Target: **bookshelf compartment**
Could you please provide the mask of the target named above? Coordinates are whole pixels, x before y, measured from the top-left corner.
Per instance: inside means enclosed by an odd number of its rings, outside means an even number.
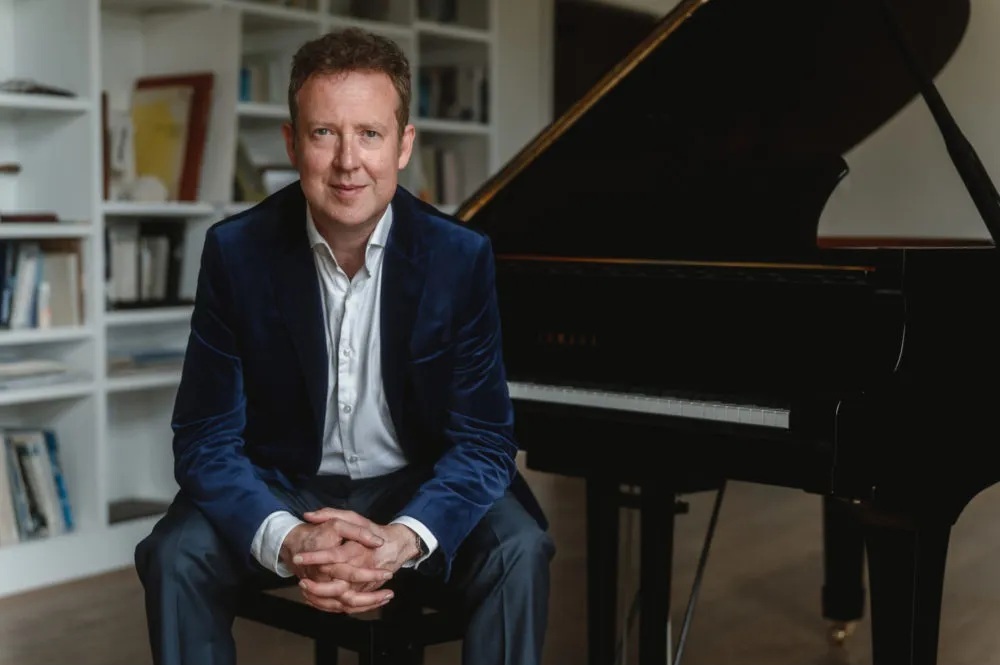
[[[488,136],[454,134],[450,132],[439,132],[426,129],[419,134],[420,138],[407,171],[408,183],[429,200],[441,206],[453,206],[464,201],[487,176],[488,160],[490,145]],[[419,164],[413,164],[414,160],[419,160]]]
[[[59,220],[82,221],[91,219],[93,196],[89,180],[78,176],[95,157],[89,119],[86,114],[28,113],[20,116],[18,120],[0,125],[0,161],[17,163],[20,167],[20,173],[0,175],[0,215],[25,214],[55,215]]]
[[[490,28],[490,0],[416,0],[417,14],[418,21],[447,25],[451,25],[485,31]]]
[[[9,79],[23,80],[70,93],[73,97],[54,95],[49,99],[65,101],[87,97],[92,83],[90,66],[91,32],[79,27],[90,25],[90,4],[86,2],[67,2],[63,0],[0,0],[0,84]],[[59,34],[58,40],[52,38],[53,33]]]
[[[172,386],[154,390],[108,394],[107,457],[107,478],[108,488],[104,516],[110,524],[157,514],[163,511],[178,489],[173,477],[172,436],[170,421],[177,386]]]
[[[54,329],[51,335],[28,336],[25,331],[5,331],[10,342],[0,346],[0,399],[14,394],[37,390],[43,395],[48,391],[55,393],[62,388],[89,385],[97,375],[93,362],[95,343],[93,336],[58,335],[59,329]]]
[[[95,425],[96,400],[89,396],[81,399],[56,400],[32,404],[6,405],[0,406],[0,429],[8,433],[14,431],[50,431],[54,439],[62,482],[69,508],[71,519],[69,529],[58,529],[63,533],[79,533],[93,530],[99,526],[96,509],[98,504],[97,465],[95,458],[90,452],[94,448],[96,433]],[[22,544],[52,537],[37,533],[36,537],[20,538],[18,544]]]
[[[188,165],[200,164],[194,199],[201,202],[220,202],[225,200],[231,176],[231,160],[229,156],[234,139],[231,123],[239,67],[238,50],[239,20],[237,14],[186,2],[172,12],[139,14],[105,11],[101,13],[101,86],[106,108],[107,130],[114,158],[108,198],[114,201],[144,201],[148,203],[166,203],[164,192],[149,186],[137,187],[138,167],[148,155],[136,140],[119,140],[132,125],[132,103],[137,81],[144,78],[211,75],[211,84],[206,96],[208,100],[204,141],[190,145],[201,157],[191,159]]]
[[[318,23],[290,22],[244,14],[241,21],[240,64],[238,87],[238,101],[266,105],[287,106],[287,92],[291,59],[297,49],[305,41],[319,36],[320,30]]]
[[[330,12],[333,16],[346,19],[352,19],[397,25],[409,25],[412,21],[412,3],[398,0],[330,0]]]
[[[155,307],[185,307],[193,304],[203,236],[206,230],[219,216],[215,215],[209,217],[185,218],[142,217],[118,217],[106,223],[105,307],[109,311],[148,310]]]
[[[450,122],[462,122],[483,125],[489,121],[490,86],[489,47],[486,43],[474,42],[448,37],[420,34],[418,42],[419,66],[415,75],[417,80],[416,114],[418,118]]]
[[[92,244],[76,238],[40,237],[0,237],[0,329],[23,334],[34,330],[43,331],[78,328],[88,323],[85,278],[92,261]]]
[[[161,377],[148,384],[153,386],[160,385],[176,385],[183,360],[189,332],[189,317],[158,320],[149,318],[144,322],[136,322],[131,325],[109,327],[107,333],[107,373],[110,390],[116,382],[124,386],[141,384],[144,377]],[[163,381],[163,376],[173,377],[173,381]],[[165,311],[176,312],[182,310],[171,308]],[[152,313],[150,309],[142,313]]]

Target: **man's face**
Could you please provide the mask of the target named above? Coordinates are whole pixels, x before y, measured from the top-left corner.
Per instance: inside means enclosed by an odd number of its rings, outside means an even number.
[[[400,101],[389,77],[381,73],[349,72],[332,75],[315,75],[309,78],[297,94],[298,109],[295,127],[286,124],[283,129],[289,159],[300,175],[301,185],[318,228],[322,231],[372,229],[395,194],[399,171],[405,167],[410,158],[415,130],[408,124],[400,138],[395,112]]]

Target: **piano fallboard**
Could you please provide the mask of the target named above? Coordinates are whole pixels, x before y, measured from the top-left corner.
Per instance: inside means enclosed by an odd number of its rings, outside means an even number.
[[[869,267],[683,262],[536,261],[499,256],[497,263],[497,292],[502,312],[532,312],[531,316],[504,316],[504,358],[511,379],[542,384],[644,388],[656,394],[667,385],[682,386],[686,391],[736,395],[788,395],[823,392],[842,393],[871,385],[892,372],[902,342],[903,306],[898,289],[900,276],[893,266]]]

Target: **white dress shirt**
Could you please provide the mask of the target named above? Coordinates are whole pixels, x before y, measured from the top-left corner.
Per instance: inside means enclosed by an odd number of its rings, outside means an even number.
[[[329,368],[323,438],[323,453],[319,473],[364,478],[388,474],[405,466],[406,460],[397,440],[384,392],[382,377],[380,319],[381,265],[386,242],[393,219],[391,205],[381,218],[366,244],[364,264],[351,280],[340,267],[332,251],[317,229],[307,206],[306,228],[319,281],[324,316]],[[288,532],[303,521],[288,512],[280,510],[267,517],[256,533],[251,546],[253,555],[264,567],[285,578],[292,574],[279,559],[280,547]],[[404,524],[416,532],[428,547],[428,556],[437,547],[437,540],[421,522],[406,516],[401,516],[393,521]],[[423,561],[427,556],[405,565],[413,566]]]

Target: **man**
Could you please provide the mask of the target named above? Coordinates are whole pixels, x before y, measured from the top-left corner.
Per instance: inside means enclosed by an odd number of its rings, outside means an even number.
[[[398,186],[398,173],[410,159],[416,130],[408,121],[411,70],[404,55],[394,42],[356,29],[327,34],[302,46],[293,59],[289,91],[290,123],[283,128],[288,155],[301,178],[248,211],[215,224],[206,235],[188,347],[173,416],[175,473],[181,489],[167,512],[136,551],[136,565],[143,584],[154,661],[161,665],[235,663],[232,596],[241,585],[298,579],[305,601],[331,612],[363,612],[392,601],[384,582],[398,573],[436,576],[459,594],[470,618],[462,652],[465,665],[539,664],[548,611],[549,565],[554,549],[541,511],[516,468],[512,407],[506,387],[491,246],[487,238],[446,217]]]

